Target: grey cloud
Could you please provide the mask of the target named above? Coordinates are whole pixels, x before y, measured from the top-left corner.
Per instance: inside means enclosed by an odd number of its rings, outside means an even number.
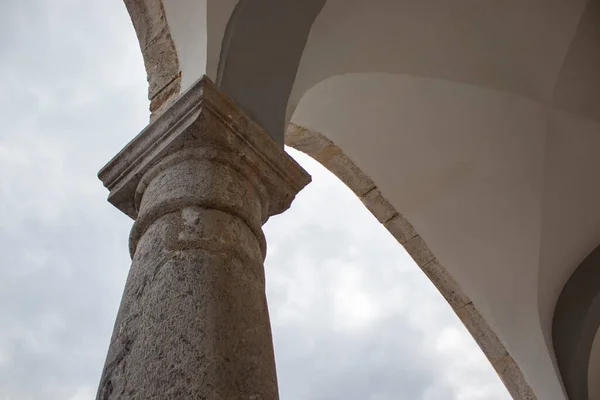
[[[99,168],[148,122],[144,69],[133,29],[121,1],[45,0],[10,0],[0,3],[0,32],[6,40],[0,44],[0,115],[3,121],[0,144],[0,399],[22,400],[33,399],[79,400],[92,398],[105,356],[129,263],[126,238],[132,222],[105,201],[106,193],[95,176]],[[267,280],[282,397],[289,400],[372,399],[508,399],[490,367],[474,381],[448,382],[448,371],[454,361],[435,349],[439,331],[451,326],[466,334],[448,307],[393,240],[338,181],[303,158],[313,173],[316,181],[300,195],[290,211],[271,220],[265,228],[269,243]],[[460,385],[489,388],[478,397],[460,395]],[[467,375],[481,368],[460,364]],[[473,342],[463,351],[478,354]]]
[[[70,12],[62,17],[55,1],[2,2],[2,27],[5,40],[0,50],[0,106],[3,122],[0,140],[0,321],[0,399],[68,399],[75,394],[91,393],[99,377],[128,265],[126,237],[130,222],[105,202],[105,194],[95,176],[99,167],[145,123],[147,102],[139,89],[145,90],[144,77],[134,76],[130,85],[114,86],[101,67],[111,52],[106,46],[122,40],[123,30],[116,29],[105,41],[106,27],[92,17],[82,24],[80,14],[88,2],[81,2],[74,8],[61,7]],[[121,27],[131,24],[122,10]],[[102,17],[106,22],[114,18],[105,13]],[[93,35],[85,35],[84,30],[99,31]],[[122,5],[112,2],[113,10]]]
[[[446,303],[405,252],[349,191],[332,176],[306,157],[292,152],[313,174],[314,182],[299,196],[290,213],[273,219],[266,226],[267,238],[277,246],[267,259],[267,280],[282,399],[373,399],[504,399],[509,398],[492,369]],[[452,352],[452,357],[476,357],[477,363],[471,364],[441,356],[437,347],[441,335],[445,330],[458,331],[464,341]],[[465,373],[453,381],[453,369],[462,369]],[[291,219],[295,212],[303,222],[298,227]],[[339,307],[341,293],[342,302],[349,301],[348,307]],[[472,392],[469,387],[481,389]]]

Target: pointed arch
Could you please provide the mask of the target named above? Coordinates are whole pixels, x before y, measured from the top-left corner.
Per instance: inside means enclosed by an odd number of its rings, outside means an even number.
[[[373,215],[405,249],[450,305],[477,343],[496,371],[514,400],[532,400],[537,398],[528,384],[522,372],[504,345],[477,309],[477,307],[463,291],[458,283],[438,260],[412,225],[383,195],[373,180],[362,171],[336,144],[321,133],[290,123],[285,136],[285,144],[308,155],[320,163],[336,176],[354,192]]]

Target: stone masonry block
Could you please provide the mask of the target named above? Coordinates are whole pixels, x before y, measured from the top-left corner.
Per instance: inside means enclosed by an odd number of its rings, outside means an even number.
[[[508,355],[507,351],[499,339],[472,303],[470,303],[455,311],[461,320],[492,364],[493,364],[502,358]]]
[[[454,310],[456,310],[464,306],[470,302],[469,298],[465,295],[459,285],[442,265],[435,259],[422,267],[423,271],[444,297]]]
[[[374,182],[355,165],[349,157],[340,151],[335,153],[324,162],[325,167],[335,175],[351,189],[356,195],[360,197],[364,195],[375,187]]]
[[[501,379],[512,397],[516,400],[536,400],[537,398],[530,387],[527,383],[521,371],[513,359],[508,355],[494,364],[494,366]]]
[[[389,232],[394,236],[399,243],[403,244],[417,235],[411,223],[407,220],[400,214],[396,214],[396,216],[383,224]]]
[[[394,207],[384,198],[382,194],[378,188],[374,188],[363,196],[361,200],[370,212],[383,224],[392,219],[397,213]]]
[[[416,263],[420,267],[422,267],[431,261],[435,258],[433,254],[421,237],[417,235],[405,243],[404,246],[406,250]]]

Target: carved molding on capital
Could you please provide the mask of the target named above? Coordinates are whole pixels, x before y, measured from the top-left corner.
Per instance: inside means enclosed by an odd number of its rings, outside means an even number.
[[[268,217],[285,211],[299,191],[310,182],[310,176],[257,124],[248,117],[205,76],[185,92],[161,115],[141,132],[100,171],[98,176],[110,192],[108,199],[114,205],[133,219],[137,219],[142,195],[148,183],[147,173],[156,173],[157,166],[186,157],[204,157],[218,163],[226,164],[242,173],[250,180],[257,179],[265,186],[268,199],[262,218],[263,224]]]

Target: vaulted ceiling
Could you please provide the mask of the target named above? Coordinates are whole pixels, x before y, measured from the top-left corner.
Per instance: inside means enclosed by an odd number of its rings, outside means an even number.
[[[541,400],[565,399],[560,372],[569,367],[588,377],[589,355],[576,365],[563,366],[555,357],[552,326],[556,304],[569,278],[590,252],[600,244],[600,156],[600,0],[511,0],[505,1],[369,0],[241,0],[165,0],[160,8],[152,1],[126,0],[140,40],[150,82],[150,96],[156,113],[203,74],[208,75],[279,142],[289,121],[323,133],[341,147],[375,182],[382,192],[412,223],[494,329]],[[595,342],[590,370],[597,371],[600,347]],[[598,396],[600,390],[591,386],[590,396]]]

